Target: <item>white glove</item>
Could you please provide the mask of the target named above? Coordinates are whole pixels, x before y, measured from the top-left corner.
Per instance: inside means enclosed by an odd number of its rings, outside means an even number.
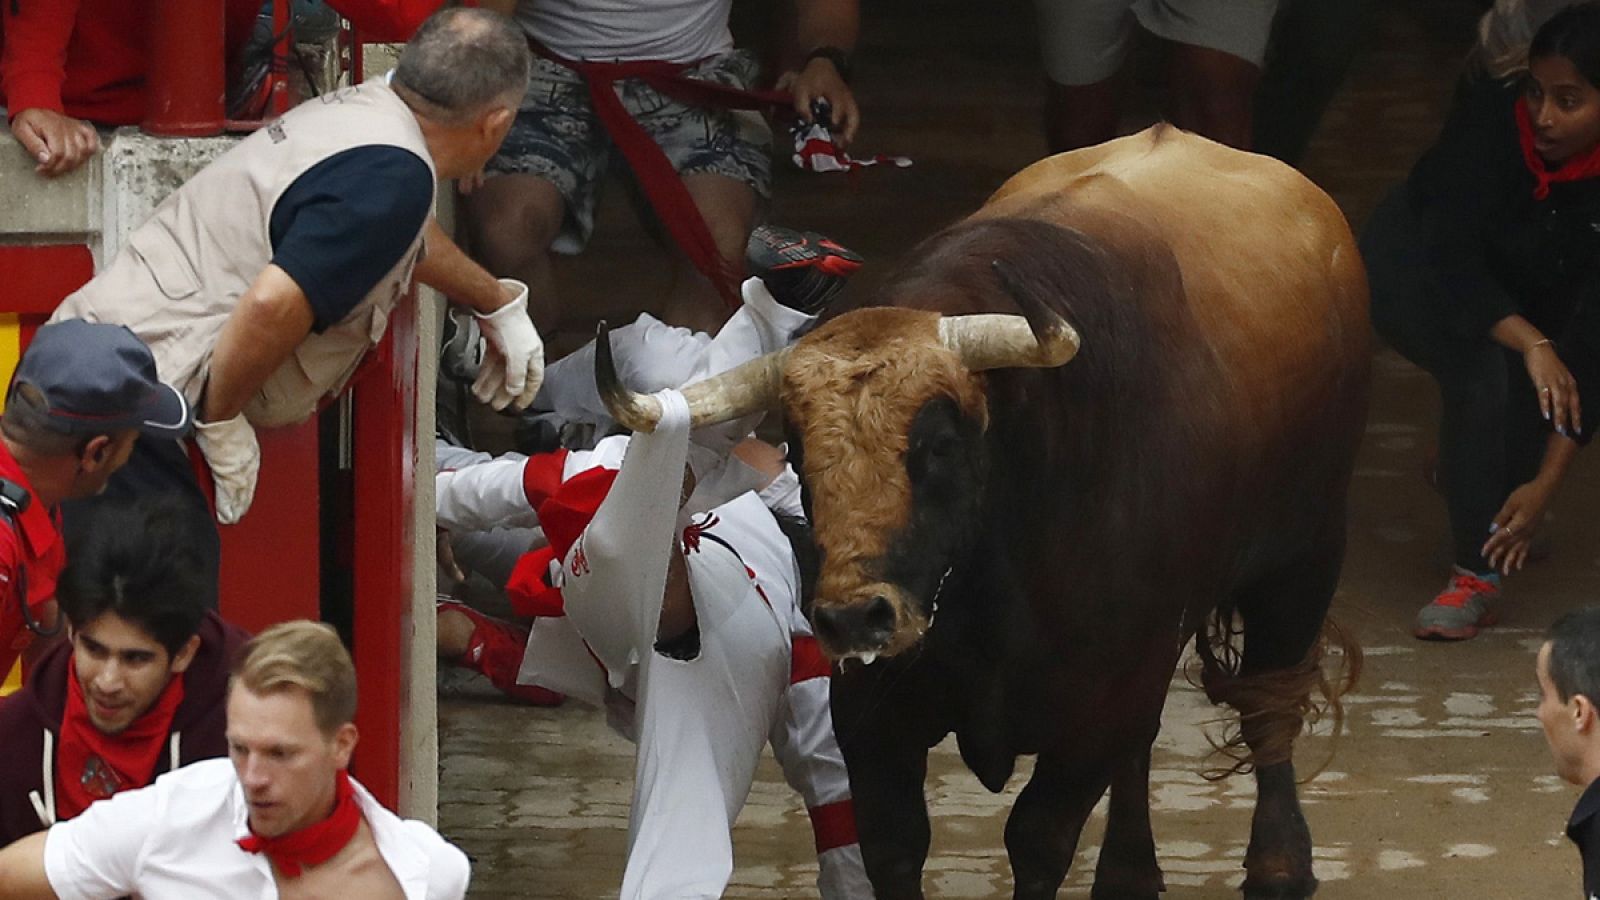
[[[532,401],[543,379],[544,358],[542,342],[527,313],[528,287],[515,279],[498,279],[501,285],[515,292],[515,299],[486,315],[475,314],[488,345],[481,371],[473,386],[474,397],[499,411],[510,405],[519,410],[527,407]]]
[[[216,517],[221,524],[229,525],[237,523],[250,507],[256,487],[260,464],[260,450],[255,431],[241,413],[230,419],[213,422],[196,422],[195,440],[212,473],[215,487]]]

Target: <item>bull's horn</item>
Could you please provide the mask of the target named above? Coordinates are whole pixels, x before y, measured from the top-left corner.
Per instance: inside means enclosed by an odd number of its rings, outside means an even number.
[[[787,348],[754,359],[735,368],[680,389],[689,406],[691,427],[699,427],[727,421],[774,407],[778,398],[783,362],[787,352]],[[611,416],[632,431],[653,432],[661,417],[660,403],[654,396],[629,391],[616,374],[607,324],[602,321],[597,329],[595,363],[595,376],[600,396]]]
[[[1079,336],[1069,323],[1020,286],[1006,266],[996,259],[992,266],[1003,287],[1020,305],[1026,315],[982,314],[946,317],[940,320],[940,336],[945,346],[956,352],[968,369],[976,371],[1001,368],[1028,367],[1048,368],[1063,365],[1075,356],[1080,346]]]

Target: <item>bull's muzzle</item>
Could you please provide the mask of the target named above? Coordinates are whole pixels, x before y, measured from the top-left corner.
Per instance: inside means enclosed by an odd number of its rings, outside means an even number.
[[[818,638],[828,655],[837,659],[858,658],[870,661],[880,654],[890,655],[894,652],[898,629],[904,623],[901,610],[906,607],[900,589],[888,584],[874,584],[861,589],[848,599],[830,603],[819,598],[812,609],[812,622]]]

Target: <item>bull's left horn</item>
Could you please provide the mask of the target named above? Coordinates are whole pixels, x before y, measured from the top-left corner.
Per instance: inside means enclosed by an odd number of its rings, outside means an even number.
[[[787,352],[787,348],[757,358],[732,369],[680,389],[689,407],[691,428],[733,420],[752,413],[772,409],[777,403],[783,363]],[[607,324],[602,321],[597,329],[595,363],[595,377],[600,396],[611,416],[632,431],[652,432],[661,418],[661,408],[658,400],[650,395],[633,392],[623,385],[616,373]]]
[[[1018,302],[1027,315],[993,314],[974,314],[941,318],[939,325],[940,339],[946,347],[956,352],[968,369],[974,371],[1003,368],[1028,367],[1045,368],[1063,365],[1075,356],[1080,346],[1080,339],[1075,329],[1060,316],[1040,303],[1027,292],[1019,290],[1010,272],[997,259],[993,267],[1003,286]]]
[[[1080,346],[1079,334],[1061,318],[1036,331],[1024,316],[1003,314],[970,314],[942,318],[939,323],[940,338],[944,345],[957,353],[968,370],[976,371],[1005,368],[1047,368],[1063,365],[1075,356]]]

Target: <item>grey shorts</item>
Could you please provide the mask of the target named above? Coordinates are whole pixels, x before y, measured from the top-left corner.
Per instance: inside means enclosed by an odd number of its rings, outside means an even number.
[[[1263,60],[1278,0],[1034,0],[1038,11],[1041,48],[1046,73],[1054,83],[1071,86],[1087,85],[1108,79],[1120,68],[1128,50],[1135,20],[1152,34],[1173,42],[1217,50],[1240,58],[1259,67]]]
[[[500,150],[485,168],[488,174],[532,174],[553,183],[566,201],[567,215],[554,249],[571,254],[583,248],[592,233],[599,186],[611,165],[626,166],[591,107],[588,88],[578,74],[550,60],[536,57],[518,116]],[[749,185],[763,199],[770,197],[772,132],[758,112],[690,107],[663,95],[640,81],[629,79],[615,84],[624,106],[660,146],[679,174],[717,174]],[[754,86],[760,69],[753,53],[737,50],[701,61],[686,72],[691,77],[744,88]]]

